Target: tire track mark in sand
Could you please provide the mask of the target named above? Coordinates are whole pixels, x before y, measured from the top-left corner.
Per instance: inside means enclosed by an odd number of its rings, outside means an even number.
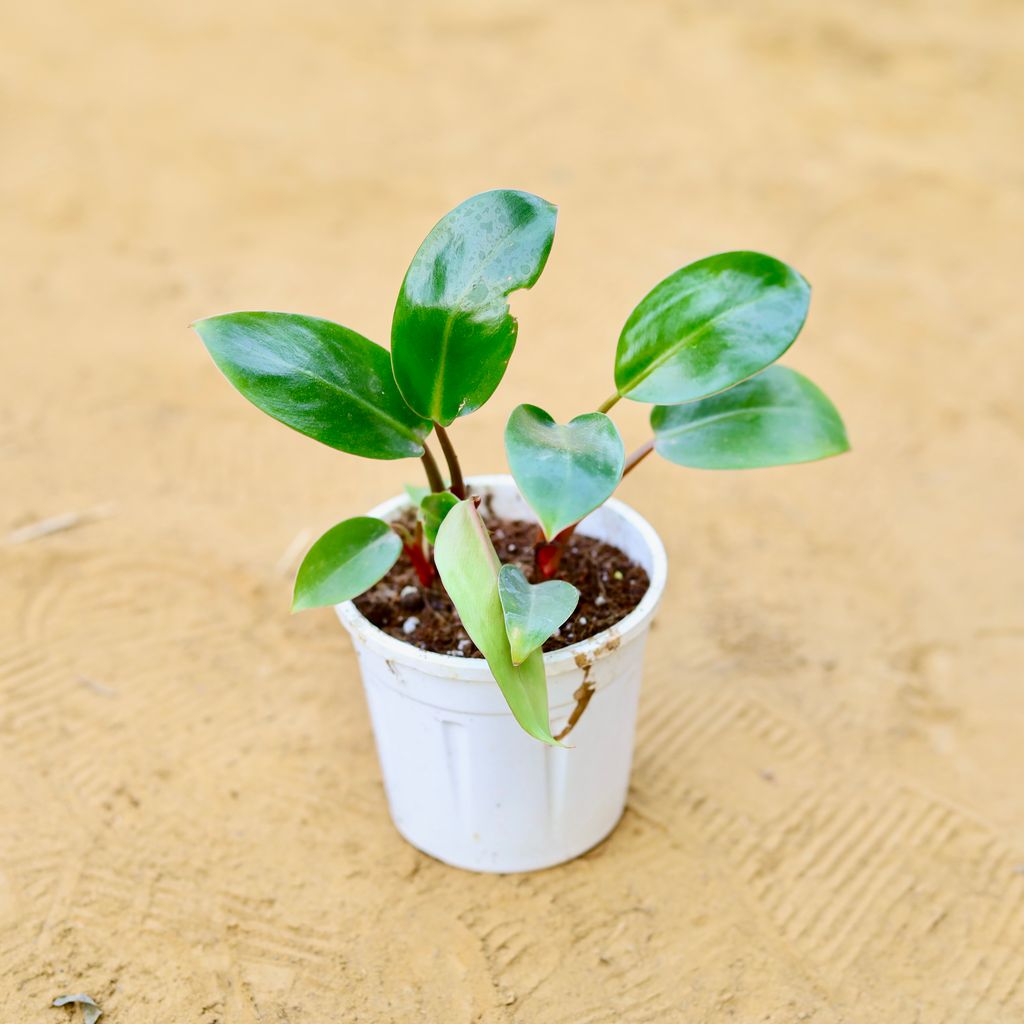
[[[598,1024],[618,1019],[631,1022],[670,1018],[674,1003],[672,990],[653,965],[662,957],[672,953],[670,936],[656,925],[657,910],[645,887],[613,881],[607,846],[566,868],[557,868],[532,876],[514,876],[494,881],[500,888],[515,886],[516,910],[513,916],[494,907],[483,886],[469,908],[460,914],[460,921],[474,934],[491,973],[497,1003],[508,1003],[509,1020],[532,1020],[544,1007],[551,1022],[586,1021]],[[671,877],[671,868],[660,851],[646,847],[639,862],[631,862],[631,877]],[[611,884],[615,892],[614,907],[597,906],[590,895],[594,885]],[[575,987],[583,975],[590,980],[586,986]]]
[[[642,721],[632,805],[680,844],[726,863],[744,898],[760,909],[767,927],[833,993],[837,1003],[868,1007],[881,993],[901,991],[901,999],[917,1000],[927,1019],[957,1021],[1023,1012],[1024,878],[1013,868],[1023,860],[985,823],[901,781],[822,757],[811,731],[742,694],[683,692],[660,701]],[[771,774],[761,800],[725,767],[763,756],[771,761]]]
[[[743,983],[747,968],[789,977],[793,998],[807,1013],[816,1012],[820,1021],[837,1021],[814,979],[793,966],[791,958],[750,922],[747,908],[733,898],[731,882],[700,858],[700,848],[682,837],[677,841],[657,822],[629,810],[614,837],[578,862],[530,876],[515,876],[476,884],[477,896],[459,918],[476,937],[491,972],[496,995],[513,997],[513,1021],[542,1019],[560,1024],[716,1019],[718,1014],[752,1012],[759,996]],[[510,902],[487,897],[508,887],[515,896],[515,913],[500,910]],[[603,893],[600,901],[593,900],[595,890]]]

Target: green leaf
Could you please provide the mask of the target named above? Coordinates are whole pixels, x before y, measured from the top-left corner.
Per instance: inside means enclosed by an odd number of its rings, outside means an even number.
[[[299,568],[295,584],[292,611],[337,604],[354,598],[379,581],[392,567],[402,551],[402,541],[388,524],[378,518],[362,516],[346,520],[331,528],[313,544]]]
[[[556,216],[555,206],[527,192],[494,190],[470,198],[446,215],[429,233],[407,271],[395,309],[392,328],[392,353],[395,377],[408,404],[421,415],[445,426],[480,407],[492,394],[502,379],[516,342],[518,324],[509,311],[508,295],[517,289],[530,288],[542,274],[552,243]]]
[[[531,585],[518,566],[501,565],[498,578],[498,587],[513,664],[519,665],[533,652],[539,649],[569,617],[577,605],[580,597],[579,589],[565,581],[555,579]]]
[[[83,1024],[96,1024],[103,1012],[91,997],[82,993],[73,995],[66,995],[54,999],[52,1006],[58,1007],[75,1003],[81,1007]]]
[[[668,404],[692,401],[719,392],[759,372],[780,357],[795,340],[806,318],[811,288],[799,273],[773,257],[753,252],[729,252],[709,257],[680,269],[656,286],[635,309],[622,329],[616,353],[615,380],[618,393],[635,401]]]
[[[420,456],[431,425],[408,408],[395,383],[387,350],[337,323],[306,316],[272,312],[239,312],[203,319],[193,325],[221,371],[242,395],[267,414],[294,429],[333,448],[364,457],[386,459]]]
[[[711,469],[745,469],[812,461],[846,452],[849,446],[843,422],[833,404],[817,386],[799,373],[778,365],[723,393],[690,404],[655,407],[651,416],[656,451],[668,460],[683,466]]]
[[[473,498],[455,504],[440,527],[434,549],[435,563],[443,583],[458,612],[464,628],[483,655],[516,720],[528,734],[548,744],[558,745],[550,731],[546,677],[541,652],[536,650],[519,666],[513,665],[498,588],[499,561],[489,536],[476,508]]]
[[[505,429],[506,454],[512,474],[521,493],[537,515],[547,539],[551,539],[567,526],[574,524],[603,503],[612,494],[622,475],[624,460],[623,442],[613,422],[604,413],[589,413],[576,417],[567,424],[557,424],[551,416],[536,406],[520,404],[511,415]]]
[[[413,506],[418,509],[424,498],[432,492],[429,487],[410,484],[405,484],[404,487],[405,492]]]
[[[420,507],[424,528],[424,532],[429,543],[435,544],[438,529],[450,510],[458,503],[459,499],[449,491],[427,494],[422,501]]]

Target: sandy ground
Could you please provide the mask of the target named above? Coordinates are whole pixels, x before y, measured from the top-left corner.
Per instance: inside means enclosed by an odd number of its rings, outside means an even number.
[[[425,1021],[542,1024],[637,1022],[1019,1022],[1024,1016],[1024,525],[1022,375],[1024,9],[1018,2],[765,2],[341,4],[57,2],[5,8],[0,76],[3,307],[0,526],[5,534],[54,514],[101,513],[74,528],[0,550],[0,1017],[11,1024],[70,1019],[47,1003],[64,992],[91,992],[114,1024]],[[418,477],[417,463],[374,464],[336,455],[270,422],[231,393],[186,326],[195,317],[232,308],[276,308],[328,315],[384,341],[401,273],[434,218],[467,194],[500,184],[527,188],[561,204],[560,227],[549,268],[535,292],[517,299],[521,345],[497,398],[454,432],[471,472],[503,468],[499,431],[512,405],[528,399],[567,419],[609,393],[613,344],[624,317],[649,286],[680,264],[722,248],[759,247],[796,264],[816,287],[810,323],[788,361],[817,379],[845,412],[856,452],[827,464],[746,474],[700,474],[648,461],[622,490],[665,535],[673,576],[650,650],[630,808],[614,837],[575,864],[529,877],[475,877],[448,869],[406,847],[389,824],[351,646],[328,611],[288,617],[290,571],[303,542]],[[628,445],[643,440],[643,410],[619,407]]]

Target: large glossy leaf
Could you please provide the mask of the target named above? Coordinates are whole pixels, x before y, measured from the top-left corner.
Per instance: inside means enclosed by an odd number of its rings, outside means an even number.
[[[458,503],[459,499],[449,491],[431,493],[426,495],[421,502],[420,509],[424,528],[424,532],[429,543],[433,544],[436,540],[438,529],[450,510]]]
[[[655,407],[651,417],[656,451],[671,462],[690,467],[712,469],[744,469],[811,461],[845,452],[849,446],[843,422],[831,401],[807,378],[788,368],[775,366],[727,391],[691,404]]]
[[[806,318],[811,288],[801,275],[780,261],[756,252],[721,253],[681,268],[656,286],[633,311],[621,333],[616,353],[615,380],[618,393],[635,401],[665,404],[688,402],[719,392],[755,374],[779,358],[795,340]]]
[[[549,540],[566,527],[576,522],[607,500],[621,479],[624,463],[623,442],[613,422],[604,413],[589,413],[577,417],[566,424],[557,424],[548,413],[533,405],[519,405],[511,415],[505,429],[506,454],[512,474],[521,493],[537,515],[545,535]]]
[[[345,520],[327,531],[313,544],[299,568],[295,584],[292,611],[332,605],[354,598],[379,581],[392,567],[402,551],[402,542],[398,535],[383,520],[365,516]]]
[[[307,316],[273,312],[239,312],[206,318],[193,325],[221,371],[242,395],[267,414],[298,431],[333,448],[363,457],[390,459],[420,456],[431,424],[408,408],[395,383],[387,350],[337,323]]]
[[[546,743],[558,745],[550,731],[546,677],[541,652],[536,650],[519,666],[513,665],[498,588],[499,560],[472,498],[457,503],[440,526],[434,551],[435,562],[443,583],[458,612],[464,628],[483,655],[516,720],[528,734]]]
[[[498,576],[499,596],[504,614],[506,631],[509,640],[513,664],[519,665],[533,652],[539,649],[570,616],[578,603],[580,594],[577,588],[566,581],[554,580],[531,584],[519,568],[513,565],[502,565]]]
[[[457,417],[474,411],[490,397],[502,378],[515,345],[518,325],[509,311],[508,296],[512,291],[533,286],[542,272],[552,244],[557,208],[539,197],[520,191],[494,190],[470,198],[446,215],[430,232],[413,259],[403,283],[394,314],[392,330],[392,354],[396,381],[409,405],[421,415],[446,426]]]

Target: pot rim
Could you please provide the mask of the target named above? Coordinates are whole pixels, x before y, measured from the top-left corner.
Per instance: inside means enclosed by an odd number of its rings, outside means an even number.
[[[652,556],[648,590],[635,608],[615,624],[589,638],[543,656],[547,677],[575,670],[585,664],[591,664],[603,655],[609,653],[647,627],[662,598],[667,577],[667,555],[659,535],[643,516],[622,501],[611,497],[591,515],[605,509],[622,519],[638,533]],[[493,677],[485,660],[427,651],[392,636],[370,622],[350,600],[335,605],[336,615],[347,630],[378,650],[385,657],[400,663],[410,664],[429,674],[470,682],[493,683]],[[487,474],[469,477],[466,482],[479,489],[517,488],[509,474]],[[404,492],[376,506],[366,514],[387,520],[412,502]],[[580,524],[580,532],[587,536],[587,516]]]

